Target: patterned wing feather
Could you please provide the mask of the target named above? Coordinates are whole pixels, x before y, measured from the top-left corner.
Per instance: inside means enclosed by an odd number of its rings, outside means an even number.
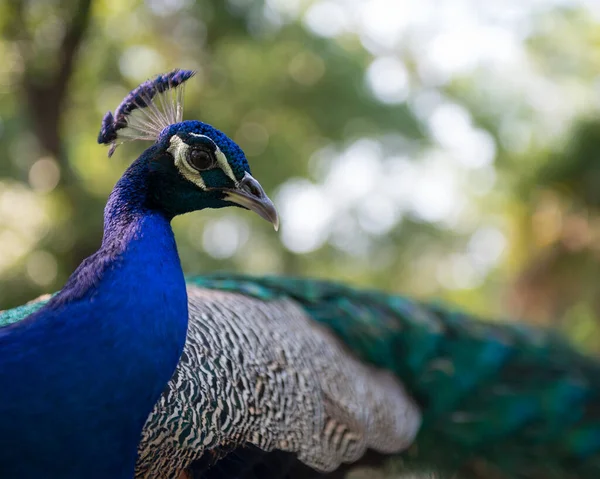
[[[267,302],[236,293],[215,291],[189,286],[190,317],[187,345],[176,373],[148,422],[140,447],[138,478],[176,478],[178,472],[201,458],[205,453],[231,450],[249,445],[268,451],[276,450],[293,453],[304,463],[319,471],[332,471],[344,462],[355,462],[369,448],[388,453],[397,453],[409,446],[416,435],[420,422],[420,413],[398,381],[389,373],[361,363],[328,331],[314,322],[294,303],[284,298]]]

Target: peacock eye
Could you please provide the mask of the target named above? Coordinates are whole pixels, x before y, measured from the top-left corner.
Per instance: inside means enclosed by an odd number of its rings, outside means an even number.
[[[201,148],[192,148],[189,153],[189,161],[190,165],[199,171],[203,171],[212,168],[216,165],[216,159],[213,153]]]

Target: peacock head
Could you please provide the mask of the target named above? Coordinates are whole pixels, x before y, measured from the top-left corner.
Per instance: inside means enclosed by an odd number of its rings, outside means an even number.
[[[113,114],[109,111],[103,120],[98,142],[110,145],[109,156],[113,154],[117,146],[125,141],[138,140],[147,140],[155,142],[139,158],[147,164],[149,187],[149,202],[173,216],[205,208],[219,208],[229,206],[236,206],[252,210],[278,228],[279,221],[276,209],[258,181],[252,177],[248,163],[242,149],[222,132],[207,124],[199,121],[183,121],[183,83],[194,75],[193,71],[175,70],[145,82],[129,93]]]

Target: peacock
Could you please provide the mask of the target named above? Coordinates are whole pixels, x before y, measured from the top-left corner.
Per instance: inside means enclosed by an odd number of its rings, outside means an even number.
[[[433,470],[448,477],[543,479],[593,479],[600,477],[600,361],[581,354],[552,333],[509,322],[485,322],[450,307],[328,281],[282,277],[253,277],[223,273],[186,279],[189,318],[187,339],[176,369],[147,418],[140,440],[135,474],[137,479],[305,479],[324,476],[340,478],[350,464],[376,464],[399,454],[407,468]],[[0,324],[16,324],[59,297],[60,293],[2,313]],[[256,191],[263,207],[240,203],[277,224],[273,208],[262,191]],[[189,148],[190,137],[170,141],[175,163]],[[232,142],[222,137],[217,145],[228,145],[227,157],[231,163]],[[181,179],[175,187],[190,190]],[[135,301],[147,302],[147,292]],[[185,179],[189,170],[178,170]]]
[[[134,475],[137,453],[143,426],[178,364],[187,333],[188,305],[186,286],[170,222],[177,215],[207,208],[240,206],[254,211],[278,225],[275,207],[251,174],[243,152],[222,133],[198,121],[182,121],[182,86],[194,73],[188,70],[176,70],[143,83],[125,98],[113,115],[110,111],[104,118],[98,142],[110,145],[109,155],[122,142],[131,138],[150,139],[154,142],[126,171],[111,192],[104,213],[104,233],[100,249],[80,264],[60,292],[35,311],[29,311],[20,321],[0,328],[0,477],[8,479],[131,479]]]

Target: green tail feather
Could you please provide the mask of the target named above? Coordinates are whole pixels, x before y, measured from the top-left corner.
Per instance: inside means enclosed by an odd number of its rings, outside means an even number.
[[[316,280],[275,277],[260,278],[227,274],[193,278],[187,282],[202,287],[240,292],[266,301],[283,297],[294,299],[317,321],[328,326],[363,360],[395,372],[422,407],[424,423],[416,443],[406,455],[409,461],[426,468],[461,472],[463,477],[542,479],[574,478],[595,479],[600,477],[600,363],[577,352],[554,335],[515,323],[488,323],[436,304],[426,304],[376,291],[357,290],[340,284]],[[0,325],[17,321],[33,311],[40,302],[0,313]]]

